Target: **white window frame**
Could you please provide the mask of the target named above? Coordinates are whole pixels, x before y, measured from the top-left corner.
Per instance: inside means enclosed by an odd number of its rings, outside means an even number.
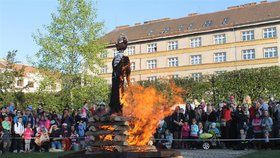
[[[246,49],[248,50],[243,50],[242,53],[243,60],[254,60],[256,58],[255,53],[255,49]]]
[[[221,52],[217,53],[214,53],[214,62],[217,63],[222,62],[226,62],[227,58],[226,52]]]
[[[202,77],[202,73],[193,73],[191,74],[192,78],[196,81],[199,81]]]
[[[147,69],[156,69],[157,67],[157,60],[153,59],[154,60],[147,60]]]
[[[173,58],[168,58],[168,67],[175,67],[179,66],[179,64],[178,57],[171,57]]]
[[[267,28],[263,29],[263,38],[272,38],[277,37],[277,31],[276,27],[269,27],[271,28]]]
[[[127,47],[127,54],[130,55],[134,55],[135,53],[135,46],[130,46],[132,47]]]
[[[174,50],[178,49],[178,41],[169,41],[168,44],[168,50]]]
[[[190,41],[190,48],[193,48],[202,46],[202,38],[201,37],[197,37],[195,38],[191,38]]]
[[[214,37],[214,44],[225,44],[226,42],[226,35],[224,34],[217,34],[219,35],[214,35],[213,39]]]
[[[113,49],[113,57],[115,57],[116,56],[118,51],[116,50],[118,49]]]
[[[148,44],[147,47],[147,52],[150,53],[157,52],[157,43],[150,43],[152,44]]]
[[[202,64],[202,55],[191,55],[190,58],[190,64],[193,65]]]
[[[263,49],[264,53],[264,58],[271,58],[278,57],[278,47],[268,47]]]
[[[179,78],[179,75],[177,74],[173,74],[175,75],[169,75],[168,78],[171,79]]]
[[[107,73],[108,72],[108,68],[106,64],[104,67],[103,65],[100,69],[100,73],[103,74]]]
[[[254,30],[251,30],[247,31],[242,31],[242,35],[241,38],[242,36],[242,41],[246,41],[253,40],[255,39]]]
[[[146,78],[148,79],[146,80],[151,81],[155,81],[157,78],[157,76],[150,76]]]
[[[132,71],[136,69],[135,62],[131,62],[130,65]]]
[[[24,80],[22,79],[18,79],[16,84],[18,88],[19,87],[23,87],[24,85]]]
[[[226,72],[226,70],[222,70],[218,71],[213,72],[217,75],[218,75],[222,74]]]

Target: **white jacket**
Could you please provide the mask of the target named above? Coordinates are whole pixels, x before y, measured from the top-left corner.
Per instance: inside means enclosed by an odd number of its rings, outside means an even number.
[[[17,134],[22,135],[24,132],[24,127],[22,123],[16,123],[14,124],[14,128],[15,134]]]

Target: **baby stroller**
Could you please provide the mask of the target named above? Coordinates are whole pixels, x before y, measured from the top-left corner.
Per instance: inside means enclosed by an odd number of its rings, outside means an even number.
[[[207,150],[211,148],[212,147],[217,147],[221,146],[221,144],[219,140],[220,135],[218,135],[214,132],[210,132],[208,133],[202,133],[199,137],[199,138],[201,141],[201,147],[205,150]]]

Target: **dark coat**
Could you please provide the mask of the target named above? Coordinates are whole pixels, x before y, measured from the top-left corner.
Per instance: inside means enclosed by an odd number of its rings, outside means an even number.
[[[128,57],[127,56],[123,56],[120,62],[115,66],[114,67],[114,62],[115,58],[113,59],[112,64],[113,69],[112,76],[112,81],[111,96],[109,105],[110,107],[110,113],[117,113],[122,112],[122,106],[120,102],[120,89],[123,93],[124,85],[124,78],[125,76],[129,76],[131,72],[130,65],[130,61]]]

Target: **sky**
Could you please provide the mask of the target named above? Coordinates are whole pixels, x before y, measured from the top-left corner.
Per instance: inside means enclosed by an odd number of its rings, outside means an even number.
[[[190,13],[198,13],[200,14],[224,10],[228,7],[238,5],[254,2],[259,2],[262,0],[97,0],[96,9],[97,7],[98,21],[104,21],[105,25],[105,31],[108,32],[112,31],[116,26],[127,25],[134,25],[135,23],[164,18],[178,18],[186,16]],[[58,0],[0,0],[0,58],[4,58],[8,51],[18,50],[16,61],[27,64],[31,60],[36,60],[35,54],[40,48],[34,41],[32,36],[36,31],[38,29],[42,30],[42,25],[49,25],[51,22],[51,13],[56,13],[58,5]]]

